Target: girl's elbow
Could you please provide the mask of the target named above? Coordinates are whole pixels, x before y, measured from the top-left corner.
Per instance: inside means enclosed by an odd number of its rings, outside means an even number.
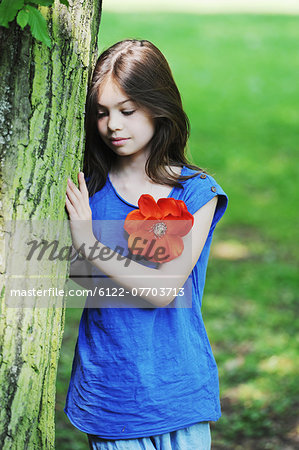
[[[173,295],[168,295],[170,296],[157,297],[153,297],[149,300],[150,302],[154,307],[161,308],[167,307],[175,298],[175,296]]]
[[[174,299],[173,297],[172,299],[165,301],[164,300],[160,306],[162,308],[164,308],[168,306]]]
[[[183,287],[186,280],[186,276],[175,277],[172,275],[166,274],[168,275],[163,274],[161,279],[156,280],[154,287],[148,288],[144,288],[142,291],[141,297],[146,300],[155,307],[162,308],[166,307],[172,302],[173,302],[178,295],[182,295],[181,290],[184,290]]]

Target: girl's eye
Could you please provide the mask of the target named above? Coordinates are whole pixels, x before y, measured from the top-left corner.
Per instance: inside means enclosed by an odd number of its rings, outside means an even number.
[[[121,112],[125,115],[130,115],[134,113],[135,111],[136,110],[132,110],[128,111],[123,111]]]
[[[109,114],[106,112],[98,112],[97,115],[97,119],[101,119],[101,118],[106,116],[107,115]],[[132,115],[135,111],[136,110],[125,110],[127,111],[122,111],[122,114],[128,116],[128,115]]]

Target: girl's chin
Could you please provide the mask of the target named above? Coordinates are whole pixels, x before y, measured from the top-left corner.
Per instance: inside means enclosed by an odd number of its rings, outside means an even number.
[[[122,147],[118,147],[120,148],[113,148],[112,150],[116,155],[121,156],[125,156],[129,157],[130,156],[132,157],[137,156],[135,157],[140,156],[146,153],[144,149],[133,151],[131,149],[131,151]]]

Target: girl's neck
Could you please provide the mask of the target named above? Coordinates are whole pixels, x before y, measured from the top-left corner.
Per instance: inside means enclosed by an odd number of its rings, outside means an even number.
[[[116,162],[110,171],[110,174],[121,178],[125,178],[134,176],[143,179],[148,179],[145,171],[145,167],[148,155],[144,151],[143,153],[126,156],[122,156],[117,158]]]

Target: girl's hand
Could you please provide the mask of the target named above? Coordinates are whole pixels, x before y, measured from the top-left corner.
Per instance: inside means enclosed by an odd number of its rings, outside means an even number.
[[[87,242],[94,238],[92,230],[92,213],[89,204],[89,196],[83,173],[79,172],[78,176],[79,184],[79,190],[76,186],[69,178],[67,182],[66,199],[66,206],[70,220],[70,227],[73,241],[73,245],[77,250],[85,248]]]

